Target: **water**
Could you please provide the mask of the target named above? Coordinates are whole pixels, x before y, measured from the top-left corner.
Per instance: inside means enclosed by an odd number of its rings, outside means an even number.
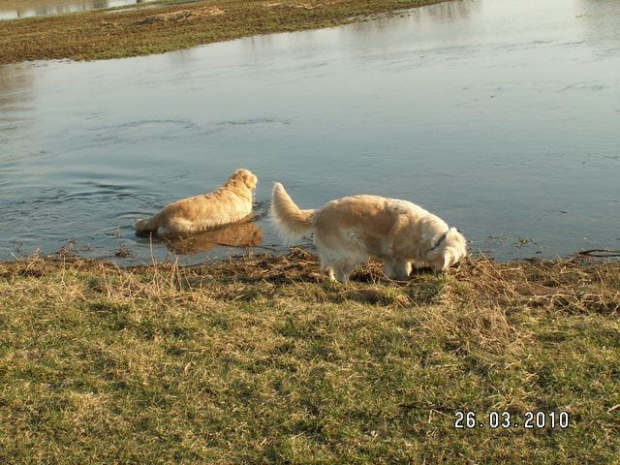
[[[8,20],[38,16],[52,15],[59,14],[104,9],[150,2],[154,0],[38,0],[22,2],[22,4],[17,3],[16,0],[0,1],[0,20]]]
[[[302,208],[316,207],[333,198],[356,193],[369,193],[413,200],[465,232],[473,250],[504,260],[520,257],[556,257],[591,248],[620,248],[620,27],[620,2],[613,0],[547,0],[536,2],[513,0],[480,0],[436,5],[339,28],[255,37],[156,56],[87,63],[49,62],[0,67],[0,259],[40,252],[53,253],[75,237],[72,247],[83,255],[133,263],[178,257],[163,244],[134,236],[131,226],[135,219],[155,212],[169,201],[215,189],[238,167],[247,167],[259,176],[257,213],[265,213],[273,181],[281,181]],[[221,232],[217,242],[229,235],[232,244],[281,249],[281,243],[264,217],[254,224],[263,230]],[[201,252],[199,245],[180,257],[182,264],[241,251],[237,247],[220,247]],[[120,249],[132,251],[128,258],[114,257]],[[195,242],[209,244],[209,236]]]

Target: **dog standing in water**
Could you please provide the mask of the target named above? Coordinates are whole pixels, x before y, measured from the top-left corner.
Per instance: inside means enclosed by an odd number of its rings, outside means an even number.
[[[346,283],[355,266],[365,262],[370,255],[383,261],[385,274],[391,279],[406,280],[413,267],[431,266],[435,271],[444,271],[467,255],[466,238],[455,228],[450,228],[443,220],[411,202],[369,195],[357,195],[334,200],[315,210],[302,210],[296,205],[280,183],[275,183],[272,195],[271,214],[279,235],[290,242],[312,234],[323,272],[327,273],[330,279]]]
[[[144,233],[161,231],[164,235],[175,235],[203,231],[239,221],[246,217],[252,212],[253,194],[258,181],[257,177],[246,169],[239,169],[219,188],[213,192],[179,200],[164,207],[162,211],[147,219],[138,219],[134,226],[138,233]]]

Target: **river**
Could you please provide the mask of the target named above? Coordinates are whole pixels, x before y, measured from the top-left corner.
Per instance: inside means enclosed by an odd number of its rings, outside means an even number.
[[[39,62],[0,66],[0,259],[52,253],[64,246],[81,255],[132,264],[163,260],[191,263],[247,250],[283,250],[265,214],[273,181],[281,181],[301,208],[318,207],[330,199],[356,193],[371,193],[414,201],[461,229],[470,241],[471,252],[501,259],[565,256],[587,248],[620,248],[620,2],[612,0],[466,0],[425,7],[336,28],[253,37],[155,56],[95,62]],[[238,167],[246,167],[259,176],[256,223],[196,239],[189,249],[136,237],[131,227],[136,218],[154,213],[170,201],[215,189]],[[212,241],[230,243],[239,247],[212,247]]]

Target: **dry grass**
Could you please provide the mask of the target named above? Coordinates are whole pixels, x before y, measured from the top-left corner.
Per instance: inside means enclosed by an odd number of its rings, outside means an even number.
[[[376,13],[382,13],[434,3],[439,0],[315,0],[308,2],[293,0],[285,0],[278,2],[268,2],[253,0],[218,0],[173,4],[160,2],[158,8],[152,9],[152,3],[144,4],[144,8],[121,10],[113,12],[95,11],[47,17],[31,18],[2,22],[0,29],[0,64],[43,59],[67,59],[84,60],[117,58],[157,53],[193,47],[202,44],[229,40],[251,35],[321,28],[348,23]]]
[[[123,269],[109,264],[79,260],[34,260],[0,264],[0,424],[0,463],[538,463],[614,463],[620,452],[620,278],[620,262],[569,261],[500,264],[473,259],[447,275],[417,274],[404,284],[383,279],[376,264],[359,270],[348,287],[325,282],[313,257],[302,249],[285,256],[260,255],[186,268],[167,265]],[[491,411],[509,412],[522,423],[526,412],[569,412],[570,428],[490,429],[487,419]],[[456,411],[476,412],[485,427],[455,431]]]

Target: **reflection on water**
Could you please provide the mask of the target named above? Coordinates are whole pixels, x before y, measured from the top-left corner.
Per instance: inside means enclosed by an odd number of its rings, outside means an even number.
[[[9,116],[9,113],[18,113],[27,109],[24,106],[34,97],[31,95],[34,85],[34,77],[31,69],[24,66],[14,66],[12,67],[0,67],[0,118],[6,120],[15,118],[15,116]]]
[[[0,1],[0,20],[9,20],[29,17],[69,13],[110,8],[138,4],[148,2],[154,0],[43,0],[30,2],[20,5],[13,0],[6,2]]]
[[[616,185],[620,164],[620,38],[614,26],[620,21],[620,2],[604,0],[543,0],[526,4],[520,0],[466,0],[446,3],[372,21],[317,31],[256,37],[157,56],[87,63],[51,63],[0,67],[0,211],[1,218],[0,259],[37,250],[54,251],[75,236],[77,249],[89,256],[106,257],[120,245],[133,250],[132,262],[150,262],[150,243],[136,237],[131,226],[136,218],[152,214],[171,201],[213,190],[236,168],[245,166],[259,176],[257,200],[267,203],[273,181],[281,181],[301,208],[313,208],[340,196],[365,193],[408,199],[420,204],[464,231],[474,249],[502,258],[565,255],[584,248],[620,248],[620,194]],[[190,239],[188,263],[231,253],[227,248],[210,248],[215,239]],[[244,243],[264,241],[266,247],[283,246],[267,220],[261,219],[251,225],[263,228]],[[159,259],[170,253],[163,243],[156,242],[152,253]],[[177,243],[172,253],[187,250]]]
[[[28,146],[31,136],[28,131],[34,125],[32,116],[33,104],[34,74],[30,68],[22,66],[0,67],[0,188],[10,185],[9,178],[17,175],[16,163],[21,158],[30,158],[31,153]],[[10,196],[8,191],[3,195]]]
[[[259,247],[263,242],[263,230],[253,222],[229,225],[218,229],[185,236],[163,238],[162,240],[171,252],[180,255],[195,255],[199,253],[207,252],[217,247],[225,247],[244,248]]]
[[[578,12],[577,19],[584,23],[584,35],[585,41],[593,44],[599,49],[599,53],[618,54],[620,51],[620,27],[618,23],[618,18],[613,15],[609,15],[609,10],[615,7],[614,3],[617,4],[617,0],[581,0],[578,5]]]

